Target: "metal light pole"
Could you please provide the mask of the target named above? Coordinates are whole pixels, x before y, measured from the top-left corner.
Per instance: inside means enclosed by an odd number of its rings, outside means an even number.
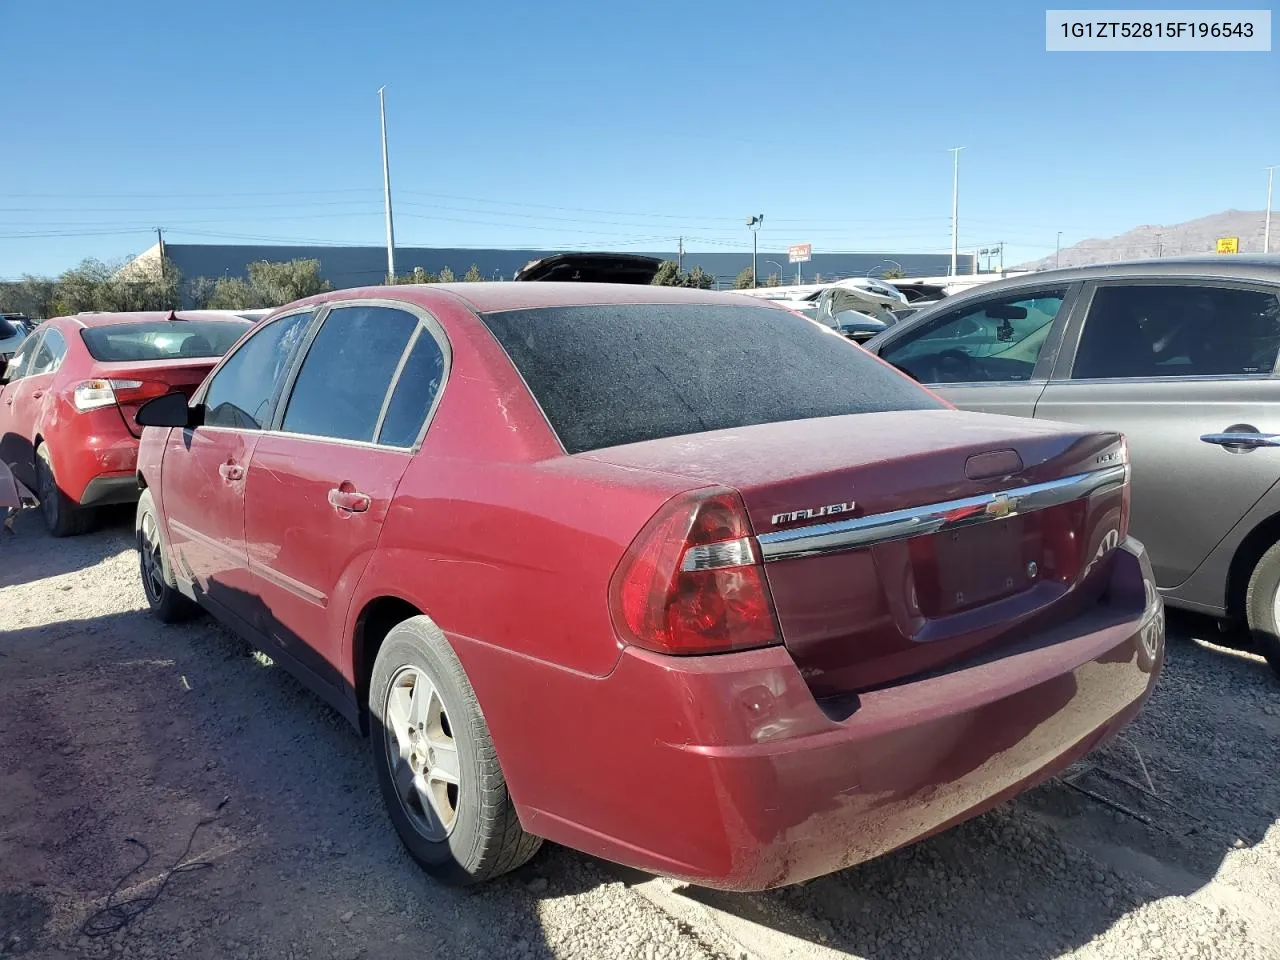
[[[953,167],[952,235],[950,275],[956,277],[958,270],[958,179],[959,153],[965,147],[947,148],[953,155],[954,162]]]
[[[758,251],[758,232],[763,223],[763,214],[753,216],[747,220],[747,226],[752,231],[753,244],[752,267],[752,288],[758,287],[757,261]]]
[[[1064,231],[1058,231],[1057,235],[1055,253],[1055,268],[1060,267],[1060,258],[1061,238]]]
[[[765,264],[770,264],[778,268],[779,273],[778,274],[780,283],[785,277],[786,271],[782,265],[776,261],[767,259]]]
[[[383,161],[387,259],[388,282],[392,282],[396,276],[394,258],[394,238],[389,169],[389,164],[385,110],[385,85],[377,89],[380,103],[382,157]]]
[[[1264,253],[1269,253],[1270,227],[1271,222],[1272,192],[1274,173],[1277,165],[1271,165],[1266,168],[1268,172],[1268,183],[1266,209],[1264,225]]]

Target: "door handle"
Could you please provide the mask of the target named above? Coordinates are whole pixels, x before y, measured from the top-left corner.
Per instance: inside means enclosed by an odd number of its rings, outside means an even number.
[[[1227,448],[1237,448],[1241,450],[1251,450],[1263,447],[1280,447],[1280,434],[1269,434],[1257,432],[1228,432],[1202,435],[1200,439],[1204,442],[1221,446]]]
[[[223,479],[229,482],[234,482],[243,479],[244,475],[244,470],[243,466],[230,462],[220,464],[218,470]]]
[[[43,391],[37,390],[32,393],[31,395],[33,399],[40,399],[43,395]]]
[[[341,514],[359,513],[367,511],[371,504],[371,499],[368,495],[353,489],[344,489],[349,484],[345,484],[339,487],[331,489],[328,493],[328,503]]]

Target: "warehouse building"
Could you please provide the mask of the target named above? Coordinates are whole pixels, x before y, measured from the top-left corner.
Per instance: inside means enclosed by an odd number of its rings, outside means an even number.
[[[383,283],[386,273],[386,250],[379,246],[189,244],[165,242],[163,252],[186,280],[202,277],[247,277],[247,264],[260,261],[319,260],[323,276],[338,289]],[[474,264],[484,279],[508,279],[529,262],[564,251],[549,249],[504,249],[401,247],[396,248],[397,273],[409,274],[418,266],[433,274],[448,266],[459,278]],[[814,251],[811,261],[800,265],[802,280],[837,279],[900,268],[908,277],[944,274],[949,270],[950,254],[866,253],[825,253]],[[751,252],[685,252],[682,264],[687,271],[697,267],[716,277],[721,287],[730,287],[738,273],[751,265]],[[783,282],[794,282],[798,265],[789,263],[786,252],[761,251],[756,259],[760,281],[781,273]],[[129,269],[144,270],[158,268],[160,248],[157,243],[139,255]],[[974,255],[961,255],[959,269],[963,274],[974,271]],[[673,250],[645,254],[676,261],[678,254]]]

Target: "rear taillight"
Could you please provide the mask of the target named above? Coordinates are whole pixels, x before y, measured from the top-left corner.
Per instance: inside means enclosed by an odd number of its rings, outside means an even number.
[[[757,544],[749,528],[745,508],[737,492],[715,489],[680,497],[668,503],[641,531],[623,558],[610,583],[610,606],[615,625],[625,641],[664,654],[704,654],[758,647],[781,642]]]
[[[170,391],[170,385],[162,382],[124,379],[95,379],[82,382],[75,387],[73,393],[73,402],[76,409],[82,412],[116,404],[137,403],[156,397],[161,396]]]

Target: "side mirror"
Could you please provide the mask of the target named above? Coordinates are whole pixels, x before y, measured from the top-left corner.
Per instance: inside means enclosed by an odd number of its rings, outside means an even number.
[[[172,392],[148,401],[140,407],[135,417],[136,422],[141,426],[171,427],[182,428],[198,426],[202,418],[198,409],[190,407],[186,395],[180,392]]]

